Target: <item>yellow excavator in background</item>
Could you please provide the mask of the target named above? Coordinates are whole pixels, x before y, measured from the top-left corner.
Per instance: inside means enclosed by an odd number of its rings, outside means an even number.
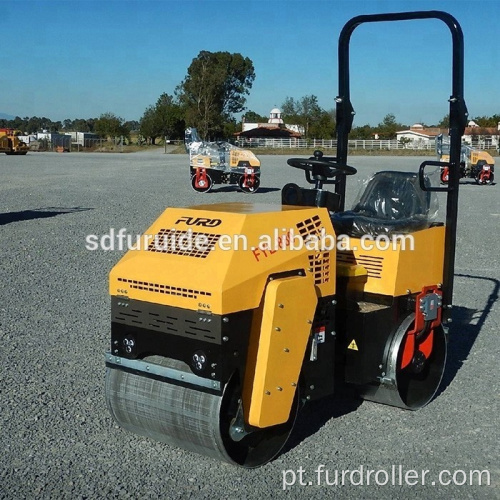
[[[20,131],[12,129],[6,128],[0,128],[0,151],[8,155],[26,155],[28,151],[29,147],[26,143],[19,139]]]

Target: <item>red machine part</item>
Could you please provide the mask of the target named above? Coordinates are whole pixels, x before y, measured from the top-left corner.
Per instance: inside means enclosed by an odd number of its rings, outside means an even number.
[[[440,174],[441,176],[441,181],[443,184],[448,183],[449,179],[449,168],[447,167],[443,167]]]
[[[485,184],[489,182],[490,181],[491,173],[491,167],[488,165],[484,165],[479,174],[479,183],[481,184]]]
[[[203,189],[207,187],[209,181],[208,180],[206,170],[207,169],[199,167],[196,169],[195,180],[195,187],[199,189]]]
[[[401,369],[405,368],[411,363],[418,351],[427,359],[428,359],[432,352],[433,345],[434,329],[438,327],[441,323],[442,310],[441,303],[442,292],[437,285],[431,285],[423,288],[421,293],[417,295],[416,300],[415,320],[413,329],[407,333],[401,361]],[[435,313],[435,319],[430,321],[426,319],[423,307],[422,308],[423,301],[431,294],[433,294],[428,305],[432,310],[437,309]]]
[[[250,167],[246,167],[245,169],[245,173],[243,177],[242,187],[250,189],[255,186],[255,174],[254,169]]]

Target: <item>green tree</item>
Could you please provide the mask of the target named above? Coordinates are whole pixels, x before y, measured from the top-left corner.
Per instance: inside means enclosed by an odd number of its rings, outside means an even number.
[[[85,120],[85,123],[88,129],[88,132],[95,132],[95,126],[97,119],[95,118],[90,118]]]
[[[500,116],[499,114],[495,114],[490,117],[484,116],[479,116],[474,118],[473,120],[477,123],[479,127],[488,128],[493,128],[493,127],[497,128],[498,124],[500,121]]]
[[[106,112],[108,113],[101,114],[99,118],[95,121],[95,132],[102,137],[107,138],[117,137],[122,136],[129,138],[130,130],[125,126],[123,118],[118,117],[110,112]]]
[[[27,133],[32,133],[41,132],[41,131],[46,129],[46,124],[45,120],[36,116],[34,116],[29,118],[25,118],[23,123],[24,129]]]
[[[41,118],[35,116],[33,117],[27,118],[27,116],[24,120],[23,127],[24,131],[30,134],[38,132],[40,132],[45,128]],[[15,128],[19,128],[17,125]]]
[[[140,126],[140,125],[139,121],[135,120],[128,120],[130,121],[126,121],[124,124],[127,129],[131,131],[138,131]]]
[[[156,141],[160,134],[159,127],[157,123],[157,118],[155,106],[151,105],[146,108],[146,109],[140,121],[140,129],[139,127],[140,135],[143,136],[150,143],[154,145]]]
[[[234,138],[234,134],[242,130],[239,123],[233,118],[232,118],[230,119],[224,123],[223,128],[223,137],[226,139],[230,139]]]
[[[442,128],[449,128],[449,114],[446,114],[438,123],[437,127]]]
[[[173,97],[166,93],[162,93],[158,99],[155,108],[157,123],[161,137],[171,138],[183,138],[184,134],[185,124],[184,118],[181,106],[175,101]]]
[[[53,121],[49,118],[36,116],[21,118],[18,116],[11,120],[0,120],[0,127],[5,128],[11,128],[23,131],[27,133],[35,133],[43,130],[47,130],[51,132],[57,132],[62,129],[86,132],[93,132],[96,119],[77,119],[73,120],[69,119],[65,119],[63,122],[59,121]]]
[[[29,133],[30,132],[27,128],[26,125],[29,118],[26,117],[24,120],[18,116],[17,116],[12,120],[10,122],[10,128],[19,129],[17,130],[22,130]],[[35,133],[38,130],[34,130]]]
[[[184,110],[186,123],[190,126],[197,128],[202,138],[208,138],[222,133],[224,122],[229,120],[233,114],[243,111],[246,99],[255,78],[255,73],[252,61],[238,53],[201,51],[188,68],[188,74],[177,88],[176,93]]]
[[[297,123],[301,120],[300,113],[301,115],[300,102],[291,97],[286,97],[285,101],[281,104],[282,117],[285,122],[292,123]]]
[[[246,112],[242,115],[242,117],[246,123],[267,123],[269,118],[250,110]]]
[[[369,140],[374,138],[374,134],[375,132],[373,128],[368,124],[365,124],[365,125],[353,128],[351,134],[350,133],[350,138],[354,139],[358,139]]]
[[[67,131],[68,130],[72,130],[73,128],[73,121],[70,119],[66,119],[64,120],[63,121],[63,129]]]
[[[296,124],[303,126],[305,138],[311,138],[316,137],[321,138],[326,134],[327,138],[332,137],[333,130],[335,129],[335,122],[332,114],[322,109],[318,104],[316,95],[306,95],[299,100],[289,97],[286,98],[282,105],[282,115],[285,123]]]
[[[318,119],[311,124],[309,133],[311,138],[324,139],[333,139],[335,136],[336,128],[335,111],[333,109],[328,111],[324,110],[318,115]]]
[[[408,137],[402,137],[399,139],[399,143],[404,146],[411,143],[412,141],[413,140]]]
[[[382,122],[378,124],[377,131],[381,136],[382,138],[387,139],[392,139],[396,138],[396,132],[404,128],[404,125],[396,121],[395,114],[389,113],[384,117]]]
[[[54,122],[50,121],[49,130],[52,132],[57,132],[62,128],[62,124],[61,121],[58,121]]]
[[[21,127],[16,126],[15,128],[19,128],[29,133],[35,133],[44,130],[51,132],[57,132],[62,126],[61,122],[53,122],[49,119],[45,117],[36,117],[25,118]]]
[[[184,134],[185,123],[181,106],[175,101],[173,97],[164,92],[158,99],[155,105],[149,106],[145,111],[139,125],[140,134],[147,139],[150,143],[154,145],[158,137],[166,137],[170,139],[182,138]]]
[[[317,97],[314,95],[309,95],[302,98],[300,102],[304,129],[306,138],[312,138],[311,129],[319,122],[323,111],[320,107],[317,102]]]
[[[71,128],[72,126],[73,131],[84,132],[94,132],[95,128],[95,124],[96,120],[94,119],[76,119],[72,121]]]

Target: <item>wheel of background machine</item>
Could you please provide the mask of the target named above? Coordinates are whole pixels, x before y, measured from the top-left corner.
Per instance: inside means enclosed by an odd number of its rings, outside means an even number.
[[[191,176],[191,184],[193,189],[197,192],[204,193],[209,192],[213,185],[213,182],[211,178],[207,173],[206,176],[206,186],[202,186],[196,187],[196,175]]]
[[[233,375],[220,396],[201,391],[197,389],[150,378],[119,369],[108,367],[106,373],[106,401],[111,414],[120,426],[132,432],[187,450],[192,451],[247,468],[253,468],[265,464],[278,454],[286,442],[294,425],[298,408],[298,390],[291,410],[289,419],[286,423],[245,433],[243,438],[237,442],[230,437],[230,427],[237,414],[241,390],[237,377]],[[157,356],[152,356],[144,360],[163,366],[189,372],[189,367],[182,362]]]
[[[260,185],[260,177],[254,174],[254,181],[253,186],[249,187],[250,186],[244,186],[244,175],[240,176],[238,180],[238,185],[241,190],[246,193],[255,193],[258,189]]]
[[[480,185],[488,185],[493,183],[494,175],[492,171],[490,170],[488,177],[485,179],[482,175],[483,169],[481,168],[476,172],[475,179],[476,183]]]
[[[362,397],[373,401],[411,410],[417,410],[430,402],[438,389],[441,382],[445,367],[447,350],[447,340],[442,324],[433,330],[433,344],[432,351],[428,359],[421,357],[410,364],[405,368],[401,370],[401,362],[407,333],[413,328],[415,315],[412,313],[404,319],[400,326],[389,341],[384,367],[384,374],[381,383],[373,390],[368,390]]]

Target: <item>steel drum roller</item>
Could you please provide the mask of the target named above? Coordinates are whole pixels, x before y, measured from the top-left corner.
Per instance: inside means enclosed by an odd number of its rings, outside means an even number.
[[[151,378],[115,368],[108,367],[106,371],[106,400],[111,414],[120,426],[130,431],[177,447],[248,468],[257,467],[269,461],[279,452],[289,436],[294,423],[297,411],[297,397],[289,421],[284,424],[250,432],[238,442],[230,438],[229,431],[237,412],[239,397],[239,384],[232,379],[225,387],[222,396],[207,393],[194,388],[185,387],[177,384]],[[155,356],[144,360],[188,372],[188,368],[182,362]]]
[[[447,340],[445,332],[441,325],[433,331],[434,339],[431,356],[417,369],[411,366],[401,369],[401,358],[405,339],[414,322],[415,315],[411,313],[402,323],[389,342],[387,357],[384,365],[385,377],[377,387],[367,387],[362,394],[363,398],[376,402],[411,410],[416,410],[425,406],[431,401],[438,389],[444,373],[447,351]]]

